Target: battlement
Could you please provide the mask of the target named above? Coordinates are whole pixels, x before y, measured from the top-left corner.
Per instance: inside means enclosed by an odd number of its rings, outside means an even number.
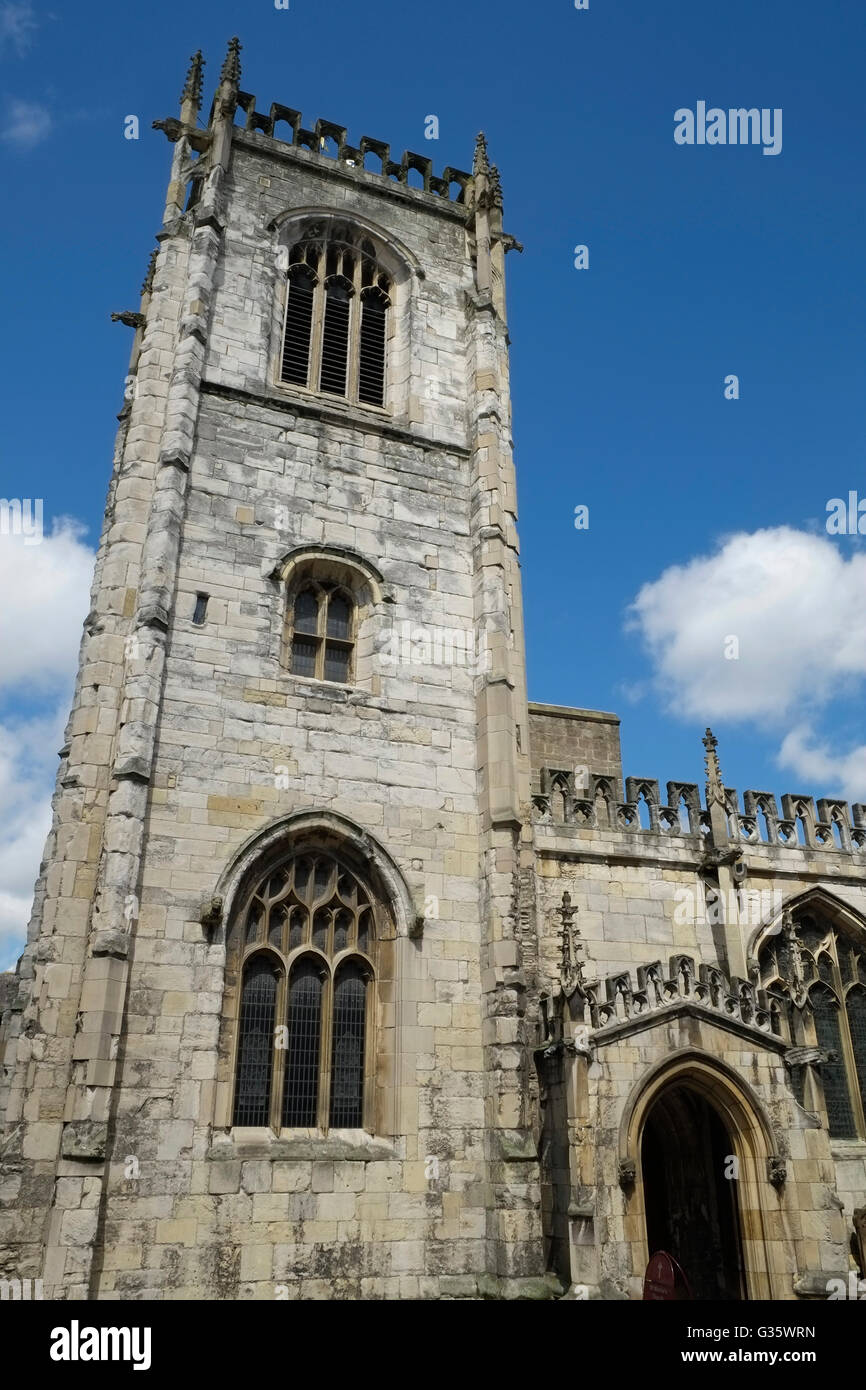
[[[666,803],[662,803],[657,779],[626,777],[624,794],[621,780],[606,771],[544,767],[540,768],[541,790],[532,797],[534,822],[541,824],[624,832],[709,838],[712,832],[710,791],[702,801],[698,784],[670,781],[666,785]],[[866,803],[849,804],[844,800],[789,793],[781,795],[781,812],[774,793],[746,789],[741,806],[736,788],[724,787],[723,811],[728,844],[834,851],[853,855],[866,852]]]
[[[428,157],[406,150],[397,162],[391,158],[391,148],[388,143],[363,135],[357,145],[349,144],[347,129],[331,121],[319,119],[309,128],[304,127],[302,113],[279,103],[271,103],[267,115],[256,110],[256,97],[240,90],[237,95],[237,109],[245,113],[244,130],[258,132],[292,146],[334,159],[337,163],[394,180],[401,184],[458,204],[464,203],[471,177],[470,173],[448,166],[438,176],[433,173],[433,161]],[[411,170],[419,174],[420,182],[412,184],[409,178]],[[284,138],[278,132],[279,126],[288,127]],[[368,156],[374,161],[374,167],[370,167]]]
[[[483,136],[478,136],[473,173],[449,166],[436,176],[431,158],[406,149],[397,161],[391,157],[391,144],[365,135],[355,144],[349,143],[347,128],[322,118],[307,126],[299,110],[280,103],[271,103],[266,114],[257,109],[257,96],[240,89],[240,43],[232,38],[211,107],[206,130],[192,129],[201,107],[204,59],[199,51],[193,58],[181,98],[181,119],[153,123],[175,141],[185,137],[200,154],[206,151],[217,123],[224,119],[252,134],[261,134],[290,147],[333,160],[347,170],[376,175],[444,202],[467,204],[475,176],[482,166],[490,201],[501,207],[501,187],[497,168],[489,165]]]

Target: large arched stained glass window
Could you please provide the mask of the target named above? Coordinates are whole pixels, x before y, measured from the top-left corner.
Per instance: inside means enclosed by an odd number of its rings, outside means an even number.
[[[823,1055],[820,1067],[830,1136],[840,1139],[866,1139],[866,943],[817,913],[802,913],[795,921],[796,936],[819,1048]],[[760,952],[762,984],[774,995],[786,995],[786,981],[791,975],[790,945],[784,934],[769,938]]]
[[[291,856],[266,872],[247,901],[238,925],[243,951],[233,1118],[235,1126],[267,1126],[290,1129],[371,1128],[367,1057],[371,1055],[377,940],[376,914],[383,911],[355,871],[331,853],[308,851]]]

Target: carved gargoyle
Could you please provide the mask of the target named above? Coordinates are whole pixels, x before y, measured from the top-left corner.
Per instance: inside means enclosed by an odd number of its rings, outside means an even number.
[[[210,932],[215,930],[221,925],[223,917],[223,898],[219,896],[213,896],[202,901],[200,912],[200,921],[203,927]]]
[[[622,1188],[628,1188],[633,1187],[636,1181],[636,1161],[633,1159],[624,1159],[619,1162],[618,1171],[618,1177],[619,1183]]]
[[[176,143],[184,132],[184,128],[181,122],[175,117],[169,117],[163,120],[152,121],[152,128],[163,131],[171,143]]]
[[[784,1157],[777,1155],[770,1155],[767,1159],[767,1173],[768,1181],[777,1189],[782,1187],[786,1181],[787,1175],[787,1163]]]
[[[139,328],[143,326],[145,322],[145,316],[139,312],[133,311],[125,311],[118,313],[111,313],[111,322],[121,322],[128,327]]]

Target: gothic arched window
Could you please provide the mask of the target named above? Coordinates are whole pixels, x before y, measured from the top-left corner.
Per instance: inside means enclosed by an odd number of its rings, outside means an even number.
[[[352,597],[344,588],[326,581],[308,580],[290,596],[288,618],[288,643],[289,670],[294,674],[345,684],[351,681],[353,670],[355,605]]]
[[[379,265],[373,244],[345,226],[312,224],[288,252],[288,279],[279,381],[381,408],[385,404],[386,350],[392,279]]]
[[[248,901],[242,918],[243,954],[232,1118],[234,1125],[313,1129],[371,1127],[369,1083],[377,937],[374,902],[358,876],[332,854],[307,851],[291,857],[265,874]]]
[[[818,1047],[824,1055],[821,1071],[830,1136],[841,1139],[866,1139],[866,941],[859,943],[824,918],[812,914],[800,916],[794,925],[809,1003],[813,1015]],[[760,953],[762,982],[772,995],[787,996],[787,980],[791,978],[791,944],[783,934],[769,939]],[[784,1001],[790,1010],[790,999]]]

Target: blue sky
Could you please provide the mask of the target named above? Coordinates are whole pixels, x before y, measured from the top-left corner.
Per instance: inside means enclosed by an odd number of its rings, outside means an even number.
[[[161,215],[171,149],[150,121],[175,113],[190,53],[205,51],[207,106],[230,34],[241,35],[244,89],[303,110],[307,126],[319,116],[459,168],[470,166],[475,131],[483,127],[503,176],[506,227],[526,248],[508,257],[512,379],[531,699],[618,711],[627,773],[699,781],[704,725],[713,723],[728,785],[866,799],[866,740],[862,722],[866,653],[866,535],[827,536],[827,501],[865,490],[862,85],[866,11],[849,1],[731,0],[724,4],[592,0],[582,12],[570,0],[405,6],[393,0],[293,0],[284,12],[267,0],[45,8],[25,0],[0,0],[0,150],[7,214],[3,220],[5,401],[0,496],[43,497],[49,544],[0,548],[3,654],[0,659],[0,932],[14,938],[37,864],[58,740],[74,670],[89,554],[98,537],[131,334],[108,315],[134,307]],[[674,111],[697,104],[783,109],[783,149],[774,157],[756,147],[675,145]],[[124,117],[139,116],[140,139],[124,139]],[[574,269],[575,245],[589,246],[589,270]],[[440,117],[438,142],[423,139],[428,114]],[[724,399],[727,374],[739,376],[740,399]],[[589,529],[574,529],[576,505],[589,505]],[[736,661],[723,654],[729,636],[740,642]],[[38,574],[25,595],[24,566]]]

